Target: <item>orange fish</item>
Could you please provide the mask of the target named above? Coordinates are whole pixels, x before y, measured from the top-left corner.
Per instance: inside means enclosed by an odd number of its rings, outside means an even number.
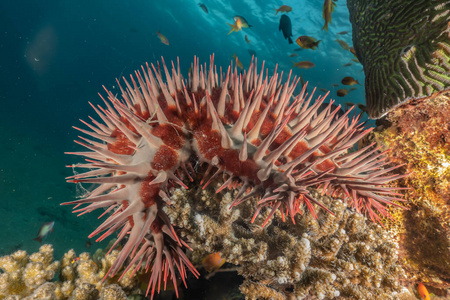
[[[291,7],[287,5],[281,5],[277,10],[275,7],[274,11],[275,9],[276,13],[275,15],[277,15],[278,12],[283,12],[287,13],[292,11],[292,7]]]
[[[158,31],[156,32],[158,33],[156,33],[161,42],[162,43],[166,45],[169,45],[169,42],[167,38],[162,34]]]
[[[203,266],[207,272],[211,272],[216,270],[220,268],[225,262],[225,260],[221,257],[220,252],[216,252],[208,255],[204,258],[203,257],[202,264]]]
[[[421,299],[430,300],[430,296],[427,289],[426,288],[422,282],[419,282],[417,288],[419,294],[421,298]]]
[[[74,263],[79,261],[80,259],[80,257],[75,257],[74,260],[73,258],[71,263],[74,264]]]

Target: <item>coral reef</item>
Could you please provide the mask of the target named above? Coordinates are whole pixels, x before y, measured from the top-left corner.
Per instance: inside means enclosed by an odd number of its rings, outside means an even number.
[[[28,300],[35,299],[66,299],[87,300],[94,299],[127,300],[126,292],[130,294],[139,292],[137,278],[128,273],[122,278],[108,278],[102,280],[112,264],[117,258],[119,252],[115,250],[101,259],[99,265],[92,261],[88,253],[82,253],[78,258],[73,250],[65,253],[61,261],[53,261],[53,247],[47,244],[40,247],[39,252],[30,255],[21,250],[7,256],[0,257],[0,299],[24,299]],[[52,281],[58,271],[59,271],[59,281]]]
[[[412,101],[394,110],[387,115],[387,120],[380,124],[376,131],[369,136],[370,141],[365,144],[375,141],[385,145],[392,150],[388,153],[390,159],[404,165],[404,172],[411,172],[410,176],[398,182],[399,186],[409,187],[406,197],[410,200],[409,210],[393,212],[394,222],[387,220],[386,224],[391,231],[396,234],[400,245],[400,254],[409,280],[419,280],[430,286],[444,288],[450,288],[450,137],[450,92],[444,92],[423,101]]]
[[[291,222],[284,222],[282,214],[278,211],[265,227],[261,226],[271,210],[266,210],[251,224],[252,213],[252,203],[246,203],[233,210],[229,210],[234,198],[233,192],[215,193],[213,188],[175,189],[172,197],[173,205],[164,208],[171,221],[177,226],[182,227],[181,236],[190,241],[190,245],[194,250],[190,258],[197,263],[208,253],[220,252],[227,262],[239,265],[239,273],[246,278],[241,288],[247,299],[295,299],[305,299],[310,296],[319,299],[392,299],[401,289],[397,281],[405,275],[397,260],[397,246],[380,226],[367,221],[363,215],[349,210],[344,202],[327,196],[321,196],[315,189],[310,189],[310,193],[330,208],[334,215],[321,211],[316,219],[310,214],[295,217],[295,225]]]
[[[374,118],[379,118],[396,106],[412,98],[416,99],[429,96],[436,92],[450,89],[450,16],[450,3],[446,0],[348,0],[347,4],[350,14],[354,47],[358,60],[364,65],[366,100],[369,117]]]

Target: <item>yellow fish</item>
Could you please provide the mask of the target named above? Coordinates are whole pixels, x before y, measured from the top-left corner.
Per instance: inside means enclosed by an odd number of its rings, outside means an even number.
[[[241,20],[240,18],[236,18],[235,23],[233,24],[226,23],[230,26],[231,29],[229,33],[227,34],[231,34],[233,32],[237,32],[241,30],[242,30],[243,25]]]
[[[156,33],[161,42],[162,43],[166,45],[169,45],[169,42],[167,38],[162,34],[158,31]]]
[[[232,56],[234,60],[236,62],[237,68],[238,66],[241,70],[243,69],[243,65],[242,63],[238,58],[235,53],[232,55]]]
[[[284,13],[291,12],[292,10],[292,8],[290,6],[286,5],[282,5],[277,9],[273,9],[276,11],[276,15],[275,13],[276,16],[278,12],[286,12]]]
[[[216,270],[220,268],[226,261],[221,257],[220,252],[216,252],[208,255],[202,260],[202,264],[204,268],[207,272],[211,272]]]
[[[325,20],[325,24],[322,29],[323,30],[324,28],[327,32],[328,30],[328,24],[331,23],[331,13],[333,13],[336,6],[336,3],[332,0],[325,0],[323,6],[323,19]]]
[[[315,38],[308,36],[301,36],[296,39],[296,43],[301,47],[305,49],[310,49],[314,50],[318,49],[318,46],[321,40],[318,40],[318,42]]]

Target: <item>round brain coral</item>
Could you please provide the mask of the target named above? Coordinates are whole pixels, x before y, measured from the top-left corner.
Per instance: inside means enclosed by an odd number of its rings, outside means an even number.
[[[389,216],[385,205],[398,205],[392,201],[402,201],[396,188],[384,186],[388,182],[406,175],[388,175],[399,166],[387,167],[386,157],[372,145],[353,152],[347,152],[356,142],[370,131],[359,123],[359,116],[348,117],[350,110],[340,117],[336,115],[341,106],[332,111],[332,102],[324,109],[320,109],[327,95],[312,100],[314,92],[308,96],[305,85],[299,95],[292,97],[299,79],[289,73],[287,81],[283,83],[276,69],[272,77],[264,74],[264,62],[258,75],[256,57],[248,69],[239,75],[236,67],[229,66],[227,72],[217,71],[211,56],[209,68],[195,57],[188,80],[183,79],[179,66],[172,63],[172,76],[162,59],[162,70],[159,64],[144,67],[127,81],[124,77],[125,89],[119,84],[122,95],[118,97],[106,89],[105,108],[92,106],[103,122],[92,119],[92,124],[83,122],[90,130],[75,128],[99,141],[79,137],[86,142],[75,141],[90,151],[69,153],[86,157],[86,163],[71,166],[89,170],[70,177],[67,181],[77,183],[93,183],[99,185],[82,199],[65,203],[76,205],[74,212],[84,214],[102,207],[109,216],[89,237],[105,232],[97,240],[102,240],[119,230],[117,243],[126,241],[117,259],[108,273],[112,276],[119,271],[127,258],[131,259],[124,273],[135,264],[135,271],[142,267],[152,271],[148,288],[153,296],[162,279],[176,282],[175,267],[186,285],[187,268],[196,276],[200,275],[185,254],[184,249],[190,247],[178,235],[162,207],[170,204],[172,187],[196,184],[205,188],[214,180],[223,180],[223,184],[216,192],[226,188],[238,190],[231,208],[255,196],[259,199],[252,221],[264,210],[270,210],[265,225],[278,209],[283,218],[290,217],[294,223],[294,215],[308,211],[315,217],[314,204],[332,213],[308,192],[307,187],[317,186],[326,194],[340,194],[358,211],[378,222],[382,216]]]

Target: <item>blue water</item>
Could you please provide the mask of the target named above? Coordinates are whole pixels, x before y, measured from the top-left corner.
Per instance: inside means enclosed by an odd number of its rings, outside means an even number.
[[[95,113],[87,102],[102,103],[97,93],[103,91],[102,85],[114,89],[116,77],[127,76],[146,62],[156,62],[163,55],[166,61],[180,59],[182,73],[186,74],[195,54],[203,62],[209,61],[209,56],[214,52],[216,65],[226,68],[235,52],[246,68],[251,61],[249,49],[256,51],[259,64],[264,59],[270,74],[277,63],[279,72],[288,73],[293,61],[312,61],[317,67],[307,70],[294,69],[294,75],[303,75],[310,85],[331,90],[332,97],[336,99],[336,90],[345,86],[331,87],[346,76],[352,76],[363,84],[365,79],[361,64],[342,67],[354,57],[334,40],[338,38],[352,45],[349,17],[345,1],[339,0],[328,32],[322,31],[322,0],[262,1],[203,1],[210,11],[207,15],[195,1],[179,0],[63,1],[46,0],[42,1],[0,1],[0,242],[0,257],[17,249],[24,249],[31,253],[39,249],[39,242],[32,240],[43,222],[55,221],[54,231],[45,241],[54,245],[57,258],[72,247],[77,253],[96,250],[95,242],[89,250],[85,246],[87,236],[99,223],[96,212],[78,218],[71,213],[71,207],[59,206],[61,202],[73,200],[77,193],[75,185],[66,183],[64,178],[73,174],[72,169],[64,166],[81,160],[77,157],[65,155],[64,151],[80,151],[81,147],[73,143],[79,133],[70,126],[83,126],[78,119],[89,120],[88,115],[95,117]],[[276,15],[274,9],[283,4],[292,6],[293,11],[287,14],[292,19],[294,44],[289,45],[278,28],[280,14]],[[309,35],[321,40],[319,50],[296,51],[295,39],[301,35]],[[242,15],[253,26],[237,33],[227,34],[234,15]],[[364,103],[364,86],[359,87],[344,98],[337,99],[340,103],[347,102]],[[168,38],[170,46],[162,44],[156,35],[158,30]],[[250,46],[243,40],[246,34],[251,42]],[[336,35],[342,31],[350,31],[345,35]],[[298,53],[298,57],[288,57],[293,53]]]

